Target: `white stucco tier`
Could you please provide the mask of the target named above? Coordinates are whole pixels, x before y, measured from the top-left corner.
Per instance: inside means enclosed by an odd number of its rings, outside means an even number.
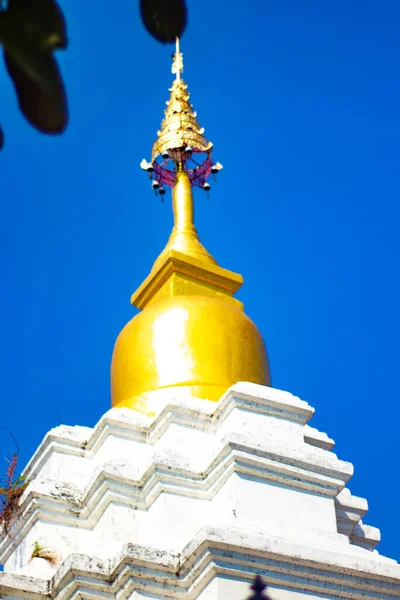
[[[118,600],[140,598],[200,598],[204,600],[244,600],[249,594],[249,583],[257,573],[262,574],[273,600],[321,599],[388,600],[400,599],[400,565],[374,550],[380,538],[379,530],[362,522],[368,508],[366,500],[351,495],[346,485],[353,472],[352,464],[339,460],[332,450],[334,443],[328,436],[307,425],[314,411],[307,403],[286,392],[247,383],[237,383],[216,403],[193,398],[163,397],[164,407],[153,418],[125,409],[110,409],[94,428],[60,426],[50,431],[24,471],[30,483],[21,500],[20,514],[10,528],[10,535],[0,536],[0,564],[4,564],[4,573],[0,573],[0,597],[5,598],[28,598],[32,600],[100,597]],[[43,558],[30,559],[35,542],[53,552],[57,559],[55,567]]]

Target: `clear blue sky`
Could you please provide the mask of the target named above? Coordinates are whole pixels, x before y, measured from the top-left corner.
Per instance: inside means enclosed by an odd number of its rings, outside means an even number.
[[[370,510],[364,522],[382,528],[381,552],[400,560],[399,481],[399,354],[400,332],[399,236],[400,60],[400,4],[397,0],[355,2],[310,0],[189,2],[190,22],[182,42],[186,78],[200,122],[215,145],[215,158],[225,166],[209,200],[201,191],[196,194],[197,221],[202,241],[223,266],[244,274],[245,284],[239,295],[264,336],[270,356],[274,386],[301,396],[317,409],[312,424],[336,439],[338,456],[355,464],[355,475],[349,486],[354,494],[368,498]],[[59,55],[70,99],[71,120],[67,134],[57,139],[42,136],[29,127],[18,113],[12,87],[1,68],[1,117],[7,144],[0,158],[1,180],[0,226],[2,423],[15,434],[21,449],[21,464],[25,464],[48,430],[59,423],[93,425],[110,406],[109,367],[113,344],[121,328],[135,314],[128,301],[168,238],[172,220],[169,198],[163,205],[153,194],[138,162],[150,152],[168,95],[172,47],[159,44],[148,35],[139,22],[136,0],[86,2],[62,1],[69,25],[70,49]],[[0,430],[0,461],[15,449],[9,436]]]

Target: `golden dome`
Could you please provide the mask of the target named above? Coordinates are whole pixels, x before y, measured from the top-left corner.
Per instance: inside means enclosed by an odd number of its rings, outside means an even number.
[[[243,304],[232,296],[243,283],[241,276],[221,268],[201,244],[193,220],[193,200],[189,178],[185,172],[180,172],[173,193],[175,225],[167,246],[156,261],[150,274],[132,297],[132,304],[143,310],[124,327],[115,344],[111,368],[112,407],[129,407],[149,414],[156,413],[161,391],[168,389],[172,394],[185,392],[192,396],[217,401],[228,388],[239,381],[271,385],[268,359],[262,336],[252,321],[243,311]]]
[[[113,406],[123,406],[149,413],[156,412],[158,397],[157,390],[169,389],[171,395],[185,393],[191,396],[217,401],[230,386],[239,381],[249,381],[262,384],[269,384],[268,361],[263,340],[254,323],[239,309],[218,299],[199,295],[169,297],[156,303],[134,317],[122,331],[116,343],[112,366],[112,388]]]
[[[233,296],[243,283],[241,275],[222,269],[201,243],[194,222],[192,184],[208,189],[207,177],[223,167],[219,163],[213,165],[211,155],[212,145],[204,137],[188,98],[187,86],[180,77],[184,65],[178,43],[173,68],[176,76],[158,140],[153,147],[152,164],[143,160],[141,165],[153,178],[153,188],[164,192],[163,184],[172,186],[174,225],[168,244],[155,262],[149,275],[130,299],[132,304],[141,310],[124,328],[117,339],[113,354],[111,369],[112,406],[135,409],[148,414],[154,414],[165,401],[165,391],[169,397],[182,394],[217,401],[229,387],[241,380],[271,386],[268,358],[262,337],[255,325],[243,311],[243,304]],[[196,157],[195,168],[189,168],[193,153]],[[204,163],[198,162],[202,152],[205,156]]]

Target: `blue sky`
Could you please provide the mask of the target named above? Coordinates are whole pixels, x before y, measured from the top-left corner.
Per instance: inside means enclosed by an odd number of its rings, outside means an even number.
[[[338,457],[355,464],[355,474],[349,486],[353,494],[368,498],[370,509],[364,521],[382,529],[380,552],[400,560],[398,511],[400,286],[398,275],[399,252],[400,42],[400,4],[395,1],[309,1],[189,2],[189,26],[182,41],[187,81],[194,107],[224,169],[209,199],[201,192],[196,193],[196,218],[202,241],[222,266],[242,273],[246,283],[238,295],[263,334],[269,352],[274,386],[299,395],[317,409],[311,424],[335,438]],[[70,49],[59,56],[69,95],[71,118],[67,133],[59,138],[44,137],[29,127],[18,112],[12,88],[1,68],[1,119],[7,142],[1,155],[0,256],[2,334],[0,338],[2,390],[2,422],[19,440],[21,464],[25,464],[48,430],[59,423],[93,425],[110,406],[109,367],[114,341],[125,323],[135,314],[128,301],[168,239],[172,221],[169,197],[163,205],[154,195],[138,163],[150,153],[168,95],[172,47],[154,42],[140,24],[135,0],[90,3],[62,2],[69,25]],[[15,449],[9,435],[0,430],[0,462]]]

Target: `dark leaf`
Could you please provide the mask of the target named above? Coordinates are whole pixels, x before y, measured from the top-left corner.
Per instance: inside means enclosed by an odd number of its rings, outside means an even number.
[[[50,92],[54,69],[52,64],[47,60],[42,59],[49,50],[43,50],[40,41],[44,39],[42,35],[37,38],[32,34],[32,29],[29,29],[26,18],[33,13],[33,8],[30,13],[25,6],[29,0],[13,0],[7,13],[0,13],[0,38],[7,53],[27,73],[28,77]],[[29,4],[35,4],[32,0]],[[39,5],[43,0],[39,0]]]
[[[174,42],[176,37],[181,37],[186,27],[187,19],[187,12],[185,0],[140,0],[140,10],[143,23],[148,32],[159,41],[163,43]]]
[[[12,58],[15,63],[25,72],[29,79],[35,82],[43,89],[51,93],[54,76],[54,66],[52,62],[48,60],[49,52],[42,51],[30,43],[22,36],[11,36],[11,33],[4,44],[4,49],[8,56]]]
[[[9,4],[9,8],[6,14],[6,20],[5,45],[7,45],[7,30],[14,36],[23,37],[26,41],[43,50],[51,50],[67,47],[67,37],[65,20],[62,12],[56,0],[10,0]]]
[[[14,84],[18,99],[19,106],[26,119],[35,127],[45,134],[58,134],[64,131],[68,122],[68,112],[66,94],[62,78],[56,61],[52,54],[43,52],[37,53],[35,60],[41,71],[46,74],[47,83],[44,88],[36,78],[32,78],[8,52],[4,49],[4,57],[7,70]]]

